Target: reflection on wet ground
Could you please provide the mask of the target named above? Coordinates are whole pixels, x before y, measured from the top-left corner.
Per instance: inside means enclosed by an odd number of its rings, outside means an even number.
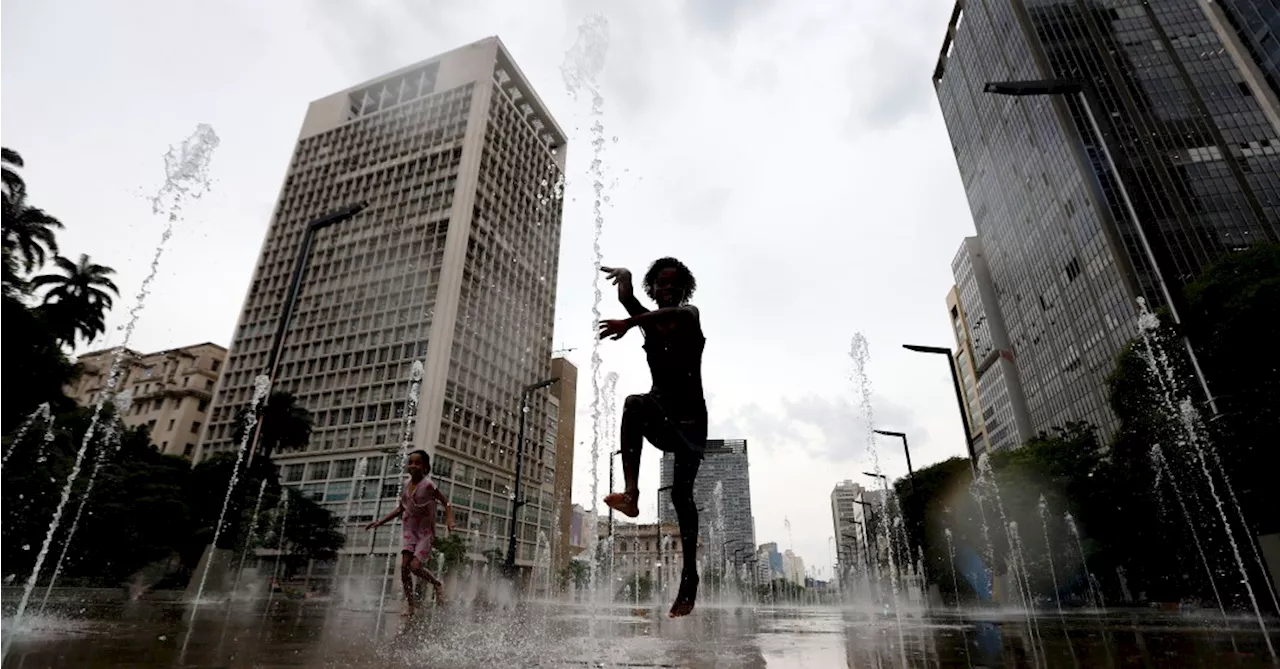
[[[413,625],[403,627],[394,608],[380,618],[371,610],[318,601],[277,601],[268,612],[261,602],[202,606],[188,636],[190,607],[179,602],[124,602],[111,598],[80,595],[54,604],[13,639],[3,669],[59,667],[389,667],[628,667],[751,668],[900,667],[969,667],[1175,667],[1270,666],[1257,624],[1244,618],[1228,630],[1198,617],[1159,615],[1146,612],[1045,616],[1028,625],[1024,616],[987,613],[903,617],[901,629],[892,614],[824,608],[704,607],[687,620],[669,621],[656,610],[596,610],[569,604],[526,604],[507,610],[456,607],[429,612]],[[14,632],[6,618],[4,635]]]

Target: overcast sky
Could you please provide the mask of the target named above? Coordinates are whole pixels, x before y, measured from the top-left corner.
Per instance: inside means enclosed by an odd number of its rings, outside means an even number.
[[[148,299],[131,347],[145,352],[211,340],[227,346],[308,101],[489,35],[499,35],[571,138],[555,340],[580,367],[579,404],[590,403],[592,240],[587,101],[569,96],[559,70],[586,14],[601,11],[610,23],[610,40],[600,84],[605,101],[606,171],[613,180],[602,240],[605,262],[643,271],[655,256],[676,255],[696,272],[707,343],[704,372],[714,437],[749,439],[753,512],[759,542],[776,541],[829,574],[830,490],[839,479],[868,480],[867,428],[856,408],[848,350],[856,331],[869,339],[876,424],[910,433],[916,468],[965,451],[947,368],[942,358],[903,351],[901,342],[952,346],[943,298],[952,284],[949,261],[973,226],[929,79],[952,6],[940,0],[785,2],[780,0],[494,1],[188,1],[6,0],[2,27],[3,143],[23,153],[32,201],[67,224],[59,242],[69,258],[84,253],[118,270],[122,296],[110,325],[122,324],[162,231],[146,200],[163,181],[162,154],[205,121],[223,140],[213,159],[214,189],[188,213],[165,252],[156,288]],[[619,397],[649,387],[638,335],[603,344],[605,369],[619,372]],[[651,519],[659,453],[647,448],[642,468],[645,516]],[[575,501],[590,507],[589,445],[576,454]],[[879,462],[891,477],[906,473],[899,445],[882,441]],[[591,443],[590,418],[579,411],[578,440]],[[94,347],[121,343],[115,329]],[[623,312],[606,300],[605,317]]]

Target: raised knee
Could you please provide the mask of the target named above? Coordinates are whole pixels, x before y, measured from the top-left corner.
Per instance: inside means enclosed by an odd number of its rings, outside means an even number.
[[[642,404],[645,396],[637,394],[627,396],[624,401],[624,410],[634,410],[639,408]]]

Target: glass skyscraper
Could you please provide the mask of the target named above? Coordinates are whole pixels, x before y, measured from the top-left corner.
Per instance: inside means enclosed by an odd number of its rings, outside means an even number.
[[[1106,402],[1105,379],[1122,347],[1135,335],[1135,297],[1143,296],[1156,306],[1165,303],[1161,280],[1177,302],[1181,287],[1220,254],[1280,236],[1280,119],[1271,87],[1259,84],[1258,67],[1242,67],[1239,54],[1252,53],[1216,11],[1195,0],[964,0],[954,9],[933,79],[1001,313],[1007,329],[1010,355],[1017,366],[1033,431],[1087,419],[1108,434],[1115,424]],[[1064,80],[1082,83],[1091,103],[1082,95],[1011,97],[983,92],[986,82]],[[1118,169],[1113,171],[1089,117],[1092,111]]]
[[[754,517],[752,512],[747,441],[743,439],[724,440],[708,439],[694,488],[695,501],[699,514],[700,557],[704,562],[704,567],[719,565],[722,557],[737,566],[753,554],[755,547]],[[678,523],[669,492],[664,491],[661,495],[658,509],[659,521],[665,523]],[[660,471],[660,487],[670,486],[674,479],[674,454],[664,451]],[[717,505],[715,490],[717,483],[721,485],[721,499]],[[717,535],[715,529],[721,516],[723,520],[723,531]]]

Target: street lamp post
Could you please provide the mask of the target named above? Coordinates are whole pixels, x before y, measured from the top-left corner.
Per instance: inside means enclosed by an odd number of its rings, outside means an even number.
[[[509,576],[515,576],[515,566],[517,539],[517,526],[518,510],[526,502],[521,498],[522,492],[522,472],[524,445],[529,398],[536,391],[550,386],[560,380],[558,376],[525,386],[522,390],[520,398],[520,412],[516,456],[515,479],[515,487],[510,519],[510,527],[508,539],[508,548],[505,563],[505,568]]]
[[[879,435],[901,438],[904,448],[909,477],[909,484],[914,494],[914,474],[911,462],[909,447],[906,433],[876,429],[872,431]]]
[[[268,379],[274,382],[276,375],[285,334],[292,316],[301,288],[301,280],[308,262],[315,235],[321,230],[354,217],[368,206],[366,202],[358,202],[323,215],[307,223],[294,265],[286,300],[277,319],[277,325],[269,351],[266,368]],[[260,439],[265,418],[265,413],[260,405],[248,456],[245,466],[247,470],[252,463]]]
[[[1100,149],[1111,171],[1124,206],[1132,220],[1133,226],[1154,276],[1189,358],[1198,383],[1213,414],[1218,416],[1218,409],[1190,340],[1183,331],[1182,324],[1172,293],[1166,281],[1111,150],[1111,135],[1099,121],[1100,106],[1097,102],[1096,93],[1088,82],[1080,80],[1033,80],[1027,81],[986,82],[983,89],[986,93],[1016,97],[1033,96],[1077,96],[1092,130],[1098,138]]]
[[[874,543],[873,539],[874,511],[874,505],[870,502],[855,500],[855,503],[863,506],[864,518],[864,522],[860,523],[862,525],[866,548],[868,568],[872,569],[874,565],[872,557]]]
[[[947,359],[962,423],[963,433],[972,468],[976,474],[977,459],[973,444],[971,427],[968,420],[967,411],[953,353],[950,348],[904,344],[903,347],[909,350],[917,352],[945,355]]]

